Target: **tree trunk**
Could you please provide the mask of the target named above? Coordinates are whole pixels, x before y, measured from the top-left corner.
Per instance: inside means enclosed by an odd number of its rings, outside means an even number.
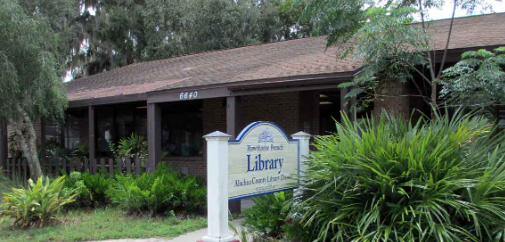
[[[385,85],[381,89],[377,91],[378,95],[374,100],[374,107],[373,112],[374,116],[379,117],[384,112],[398,116],[403,120],[408,120],[411,112],[410,109],[409,91],[407,85],[393,80],[385,80]]]
[[[432,103],[431,116],[432,120],[435,120],[436,117],[436,113],[434,113],[438,110],[437,97],[437,83],[436,79],[433,79],[431,85],[431,105]]]
[[[35,130],[32,122],[29,122],[28,125],[29,144],[28,146],[31,158],[30,168],[32,180],[35,180],[42,176],[42,172],[37,150],[37,138]]]
[[[13,126],[14,130],[19,138],[23,153],[27,160],[30,167],[30,176],[32,180],[36,180],[43,175],[41,168],[40,162],[38,156],[36,138],[37,138],[36,133],[31,120],[27,114],[23,111],[23,117],[15,121],[10,119],[10,121]],[[23,132],[23,124],[26,126],[27,130],[26,138]]]

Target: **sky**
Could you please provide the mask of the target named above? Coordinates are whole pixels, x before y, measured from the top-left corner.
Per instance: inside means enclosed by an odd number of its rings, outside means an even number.
[[[445,0],[445,3],[442,9],[430,9],[429,14],[431,16],[429,16],[431,20],[446,19],[451,18],[452,14],[453,5],[453,1],[451,0]],[[493,12],[497,13],[505,12],[505,2],[500,2],[488,0],[485,2],[490,3],[493,9]],[[492,13],[490,10],[477,9],[470,15],[476,15]],[[468,16],[466,10],[457,9],[456,13],[456,17],[461,17]]]

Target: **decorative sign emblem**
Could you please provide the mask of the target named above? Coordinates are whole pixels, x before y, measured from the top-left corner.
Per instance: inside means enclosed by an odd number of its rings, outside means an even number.
[[[289,139],[285,132],[277,125],[271,122],[254,122],[245,128],[239,135],[236,140],[229,140],[229,175],[228,180],[229,196],[229,200],[255,196],[296,188],[298,185],[296,178],[299,170],[299,146],[298,141]]]
[[[273,139],[272,134],[267,130],[269,129],[265,129],[264,131],[259,134],[259,141],[258,141],[259,143],[264,142],[272,142],[273,144]]]

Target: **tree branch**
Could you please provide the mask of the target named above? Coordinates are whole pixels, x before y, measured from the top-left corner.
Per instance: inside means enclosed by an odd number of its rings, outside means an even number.
[[[402,62],[406,64],[410,67],[415,71],[427,82],[431,85],[432,85],[432,81],[421,72],[410,63],[405,61]]]
[[[440,68],[438,74],[436,78],[439,79],[441,76],[444,66],[447,54],[450,41],[451,37],[454,19],[457,6],[457,0],[454,0],[454,3],[452,15],[449,30],[448,35],[444,52],[442,59]]]
[[[431,55],[429,50],[427,50],[428,62],[429,60],[431,78],[434,80],[435,80],[435,76],[434,67]],[[418,2],[419,4],[421,19],[422,28],[426,31],[427,31],[426,29],[424,16],[422,4],[422,0],[419,0]],[[426,40],[426,45],[429,46],[429,42],[430,41]],[[434,85],[432,84],[430,83],[430,85]],[[434,50],[433,50],[434,52],[436,51]]]

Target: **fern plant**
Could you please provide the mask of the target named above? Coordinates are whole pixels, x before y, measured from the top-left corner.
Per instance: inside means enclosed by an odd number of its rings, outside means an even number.
[[[84,173],[76,172],[72,172],[67,176],[65,171],[61,171],[65,175],[63,193],[68,194],[76,193],[76,202],[69,205],[71,207],[95,207],[107,205],[109,201],[106,195],[106,193],[110,186],[111,180],[109,176],[105,174],[91,174],[88,172]]]
[[[66,205],[67,208],[78,208],[87,207],[92,204],[89,190],[86,187],[82,178],[82,173],[74,171],[67,175],[67,173],[63,170],[61,171],[64,176],[64,184],[62,190],[62,194],[65,196],[70,196],[75,193],[76,202],[72,203]]]
[[[108,204],[108,199],[106,195],[107,190],[110,188],[111,179],[108,175],[104,173],[100,174],[91,174],[88,172],[82,174],[83,183],[88,190],[90,195],[90,198],[92,202],[92,206],[100,206]]]
[[[126,175],[118,175],[107,192],[113,204],[131,213],[138,213],[161,214],[169,212],[184,213],[197,213],[203,211],[206,204],[206,190],[202,183],[199,183],[196,178],[181,174],[172,170],[169,166],[160,163],[154,173],[144,174],[140,176]]]

